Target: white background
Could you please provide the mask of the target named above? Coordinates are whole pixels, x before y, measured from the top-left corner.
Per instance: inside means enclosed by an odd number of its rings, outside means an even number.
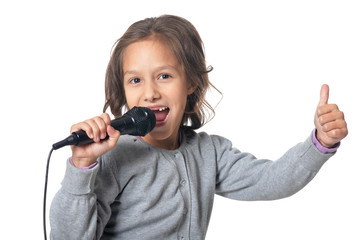
[[[200,32],[205,45],[207,63],[215,68],[210,74],[210,79],[223,94],[223,99],[216,109],[216,117],[201,130],[222,135],[232,140],[235,146],[242,151],[250,152],[260,158],[276,159],[292,146],[308,137],[313,128],[313,115],[319,99],[319,89],[324,82],[330,84],[330,102],[337,103],[345,113],[349,128],[349,135],[343,142],[336,156],[331,159],[311,183],[303,190],[290,198],[267,202],[239,202],[216,196],[207,239],[360,239],[361,193],[361,160],[359,154],[361,116],[360,112],[361,46],[361,7],[359,1],[286,1],[168,1],[23,1],[1,1],[0,6],[1,35],[0,39],[1,167],[0,181],[1,197],[0,211],[2,223],[1,234],[8,239],[42,239],[42,206],[46,159],[52,144],[68,136],[71,125],[101,113],[104,101],[104,76],[113,43],[121,36],[130,24],[146,17],[158,16],[165,13],[183,16],[192,22]],[[67,147],[53,152],[50,168],[48,196],[48,207],[64,176],[66,158],[71,154]],[[216,94],[209,99],[215,106],[220,96]]]

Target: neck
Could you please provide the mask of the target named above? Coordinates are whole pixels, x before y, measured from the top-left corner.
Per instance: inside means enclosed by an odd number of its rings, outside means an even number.
[[[142,138],[144,141],[154,146],[168,150],[174,150],[178,148],[179,148],[180,144],[180,137],[179,139],[180,134],[178,130],[177,132],[168,138],[164,139],[159,139],[152,137],[152,135],[151,133]]]

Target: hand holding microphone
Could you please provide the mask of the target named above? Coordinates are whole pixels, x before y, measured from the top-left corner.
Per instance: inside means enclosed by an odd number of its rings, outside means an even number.
[[[86,133],[89,139],[93,139],[95,143],[100,143],[98,144],[91,144],[73,145],[71,146],[72,152],[72,160],[74,165],[79,168],[83,167],[87,167],[96,162],[97,158],[114,148],[118,139],[120,135],[119,131],[114,129],[110,124],[110,118],[107,113],[103,113],[102,115],[85,121],[74,125],[71,128],[71,132],[74,133],[81,130]],[[105,138],[108,134],[108,139],[104,141],[100,141]]]
[[[118,139],[120,135],[126,134],[139,136],[143,136],[150,132],[154,127],[156,122],[154,113],[150,109],[143,107],[134,107],[121,117],[111,121],[109,116],[106,112],[99,116],[74,125],[71,128],[71,135],[63,140],[53,145],[53,149],[57,149],[67,145],[72,145],[72,161],[76,167],[85,167],[95,163],[98,157],[115,147]],[[88,144],[94,142],[98,144]]]

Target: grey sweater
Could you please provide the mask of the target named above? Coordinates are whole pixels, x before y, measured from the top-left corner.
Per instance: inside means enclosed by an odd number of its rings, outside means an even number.
[[[204,239],[210,218],[215,194],[238,200],[270,200],[283,198],[292,195],[304,187],[315,175],[321,167],[333,154],[322,154],[314,145],[310,137],[289,150],[277,161],[257,159],[252,155],[233,148],[231,141],[219,136],[212,136],[205,133],[197,133],[188,130],[186,134],[182,131],[182,141],[178,150],[164,150],[148,144],[137,137],[124,135],[120,137],[116,148],[99,158],[96,166],[90,170],[77,169],[68,162],[62,187],[53,199],[50,213],[51,235],[52,239],[152,239]]]

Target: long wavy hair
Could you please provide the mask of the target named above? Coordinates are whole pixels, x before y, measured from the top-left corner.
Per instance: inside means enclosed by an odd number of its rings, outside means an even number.
[[[143,40],[151,36],[158,38],[167,44],[170,48],[183,68],[189,85],[195,87],[195,91],[187,97],[187,102],[181,125],[193,129],[198,129],[211,119],[215,115],[214,110],[210,104],[205,100],[205,96],[208,89],[211,86],[219,92],[209,81],[208,74],[213,68],[210,65],[207,69],[205,59],[204,48],[203,43],[197,30],[188,20],[177,16],[169,15],[163,15],[159,17],[149,18],[136,22],[129,27],[122,37],[115,42],[110,60],[106,71],[105,84],[105,104],[103,110],[105,112],[109,106],[112,114],[116,117],[120,117],[125,111],[129,109],[126,100],[124,88],[123,55],[126,48],[132,43]]]

